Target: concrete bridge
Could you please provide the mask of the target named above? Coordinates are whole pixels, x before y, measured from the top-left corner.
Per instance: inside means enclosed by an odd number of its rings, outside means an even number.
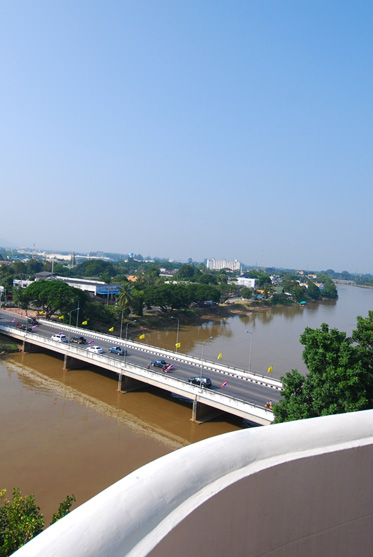
[[[63,355],[65,368],[70,371],[84,363],[97,366],[115,374],[118,379],[118,389],[123,392],[129,392],[141,388],[146,384],[154,386],[184,398],[192,403],[192,421],[202,422],[212,418],[224,411],[260,425],[269,425],[273,420],[273,413],[262,404],[255,402],[260,397],[264,400],[279,400],[282,385],[280,381],[253,373],[249,373],[182,354],[165,350],[140,343],[121,339],[108,335],[47,321],[41,321],[41,326],[33,332],[23,331],[9,323],[1,323],[0,332],[22,341],[23,351],[47,350]],[[115,343],[128,351],[129,355],[120,357],[104,354],[95,354],[87,351],[85,346],[54,341],[49,337],[58,330],[65,333],[68,338],[75,335],[88,337],[104,348]],[[233,384],[232,393],[218,387],[210,389],[202,388],[188,382],[187,377],[191,375],[199,376],[206,371],[220,382],[227,380]],[[149,360],[164,359],[173,363],[176,369],[171,375],[149,365]]]

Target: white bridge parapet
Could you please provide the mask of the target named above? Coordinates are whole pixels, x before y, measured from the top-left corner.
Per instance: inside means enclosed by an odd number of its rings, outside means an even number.
[[[216,370],[228,376],[233,375],[255,383],[267,386],[280,391],[284,388],[280,380],[264,376],[258,373],[250,372],[230,366],[220,364],[206,360],[203,360],[197,357],[185,355],[181,353],[155,347],[138,342],[129,340],[121,339],[108,334],[100,333],[67,325],[62,325],[57,323],[44,320],[40,320],[40,323],[44,323],[66,332],[80,336],[87,336],[98,341],[103,340],[110,342],[119,346],[133,347],[137,350],[147,353],[157,354],[160,358],[165,359],[169,358],[176,362],[183,362],[199,368],[203,365],[204,370]]]

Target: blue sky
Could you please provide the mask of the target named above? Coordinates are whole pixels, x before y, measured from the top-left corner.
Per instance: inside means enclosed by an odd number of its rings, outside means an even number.
[[[1,81],[0,172],[2,197],[0,243],[70,251],[134,252],[152,256],[200,261],[210,257],[240,260],[251,265],[373,273],[371,253],[373,190],[372,186],[373,4],[369,1],[349,1],[132,0],[59,0],[14,0],[0,3],[0,63]]]

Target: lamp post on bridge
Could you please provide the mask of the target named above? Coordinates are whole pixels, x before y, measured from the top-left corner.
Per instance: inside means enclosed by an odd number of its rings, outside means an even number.
[[[176,340],[175,349],[176,347],[176,352],[178,351],[179,339],[180,320],[178,317],[173,317],[172,315],[171,319],[176,319],[177,321],[177,329]]]
[[[200,385],[202,391],[202,383],[203,369],[204,353],[204,349],[207,342],[213,339],[213,338],[211,335],[209,338],[204,341],[203,340],[202,347],[202,357],[201,364],[200,381]]]
[[[71,326],[71,314],[75,311],[77,311],[77,318],[76,327],[78,327],[79,311],[80,307],[79,306],[79,301],[78,303],[78,307],[74,309],[69,312],[69,326]]]
[[[132,320],[134,321],[128,321],[126,325],[125,334],[125,339],[127,342],[128,334],[128,326],[131,324],[133,324],[137,322],[137,320]]]
[[[118,379],[118,391],[122,393],[122,366],[120,369],[120,373]],[[128,325],[136,323],[136,319],[132,321],[128,321],[126,325],[125,332],[125,339],[127,342],[128,329]],[[123,359],[124,366],[123,364],[124,370],[126,366],[126,362],[127,350],[125,345],[123,348],[123,352],[124,360]],[[122,340],[122,329],[121,327],[120,337]]]
[[[246,329],[245,333],[250,335],[250,345],[249,358],[249,362],[248,371],[250,374],[251,370],[251,361],[252,347],[252,343],[253,333],[247,330]]]

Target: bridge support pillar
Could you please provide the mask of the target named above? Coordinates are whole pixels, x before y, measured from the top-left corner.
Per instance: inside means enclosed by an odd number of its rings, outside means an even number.
[[[193,400],[192,415],[191,421],[196,423],[201,424],[214,418],[222,414],[223,412],[217,409],[211,407],[199,401],[196,398]]]
[[[33,344],[28,342],[25,340],[23,340],[21,347],[21,352],[26,353],[33,353],[42,352],[42,349],[36,345]]]
[[[144,383],[136,379],[127,376],[123,374],[119,374],[118,379],[118,386],[117,390],[120,392],[125,393],[134,391],[139,390],[144,388]]]
[[[63,369],[65,370],[69,370],[78,369],[82,367],[83,363],[82,361],[75,358],[69,355],[65,354],[64,357],[64,364]]]

